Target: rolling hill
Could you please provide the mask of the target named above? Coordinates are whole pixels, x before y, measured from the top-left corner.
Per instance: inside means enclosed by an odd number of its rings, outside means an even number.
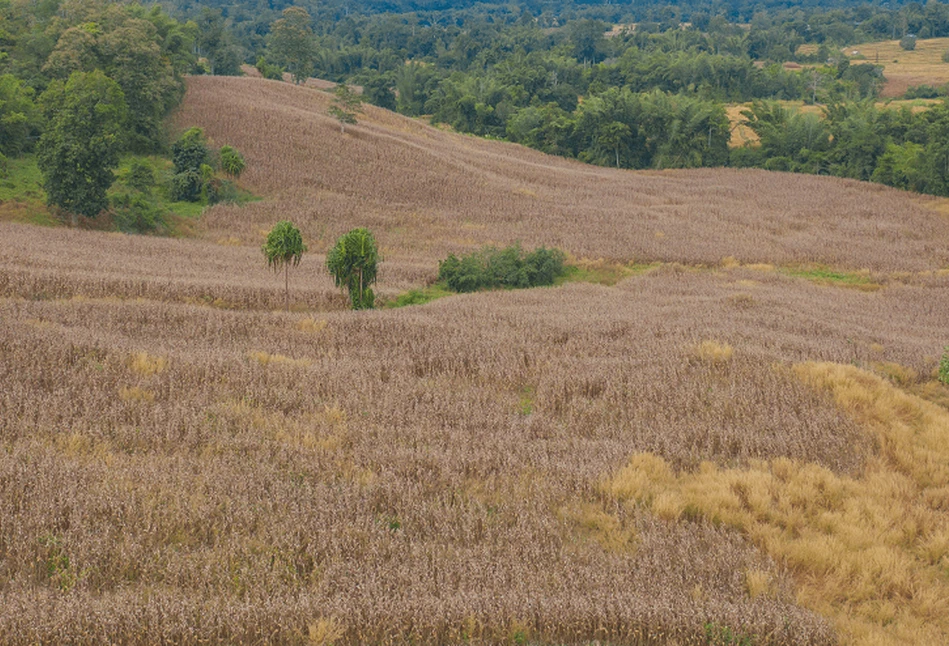
[[[460,136],[371,107],[344,135],[327,113],[329,94],[261,79],[192,78],[176,126],[201,126],[214,142],[240,148],[249,165],[241,181],[264,201],[208,209],[196,240],[174,240],[0,223],[0,641],[7,643],[293,643],[942,644],[949,634],[949,388],[935,379],[949,312],[949,220],[938,201],[853,181],[757,171],[717,170],[636,173],[589,167],[507,144]],[[629,270],[615,286],[575,282],[552,288],[452,296],[421,306],[352,313],[322,267],[322,255],[340,233],[368,225],[383,245],[380,292],[387,297],[434,279],[443,256],[489,243],[561,246],[579,265]],[[259,248],[266,231],[281,218],[300,224],[311,250],[292,277],[294,312],[281,313],[283,280],[268,273]]]

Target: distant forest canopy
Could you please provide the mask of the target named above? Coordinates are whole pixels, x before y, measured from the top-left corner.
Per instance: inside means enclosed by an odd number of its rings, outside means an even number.
[[[101,71],[119,85],[128,104],[122,144],[140,153],[164,149],[160,120],[182,97],[184,73],[240,75],[242,63],[253,64],[266,77],[299,81],[311,76],[360,85],[365,100],[409,116],[426,115],[461,132],[504,139],[591,163],[634,169],[733,165],[840,175],[938,194],[949,194],[949,108],[938,104],[923,112],[884,109],[874,105],[885,77],[876,61],[850,60],[840,48],[859,42],[899,38],[911,50],[917,38],[949,37],[949,5],[937,2],[903,4],[748,2],[678,3],[577,3],[527,2],[503,4],[354,0],[308,0],[290,6],[280,0],[233,3],[172,0],[148,7],[102,0],[0,0],[0,153],[10,156],[30,151],[45,128],[43,92],[77,72]],[[729,148],[732,123],[726,115],[725,103],[754,102],[743,115],[758,141],[751,147]],[[818,105],[821,115],[790,110],[774,100],[795,100]],[[945,87],[913,88],[914,96],[944,97]]]

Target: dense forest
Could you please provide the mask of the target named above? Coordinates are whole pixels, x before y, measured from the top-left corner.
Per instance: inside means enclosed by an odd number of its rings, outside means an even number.
[[[897,4],[743,2],[621,4],[525,2],[507,5],[415,1],[309,2],[290,6],[279,2],[222,3],[175,0],[148,6],[93,0],[0,1],[0,173],[9,158],[35,153],[50,201],[69,211],[92,215],[110,206],[105,194],[121,154],[168,153],[171,144],[161,126],[164,118],[182,98],[184,74],[240,75],[242,65],[253,64],[266,77],[300,82],[311,76],[362,86],[364,100],[409,116],[423,116],[461,132],[502,139],[595,164],[634,169],[733,165],[851,177],[939,195],[949,194],[949,107],[939,102],[922,111],[888,109],[876,103],[885,76],[877,61],[850,60],[840,48],[871,40],[897,39],[908,50],[920,39],[949,36],[949,5],[937,2]],[[744,103],[743,122],[757,135],[755,143],[732,149],[727,104]],[[943,97],[945,87],[911,88],[912,96]],[[64,164],[87,172],[80,183],[56,171]],[[817,113],[793,109],[781,101],[800,101],[820,107]]]

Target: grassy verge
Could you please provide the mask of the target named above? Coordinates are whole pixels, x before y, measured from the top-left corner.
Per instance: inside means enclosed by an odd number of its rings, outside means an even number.
[[[868,271],[854,272],[838,271],[822,266],[814,266],[812,267],[791,267],[781,268],[777,270],[784,275],[806,279],[818,284],[851,287],[865,291],[873,291],[882,288],[881,284],[873,280]]]
[[[565,274],[554,283],[558,285],[570,282],[585,282],[609,286],[614,285],[628,277],[643,274],[661,265],[661,263],[621,263],[599,259],[595,260],[577,259],[568,263]]]
[[[46,194],[42,187],[42,176],[36,163],[34,156],[30,155],[7,160],[6,173],[0,174],[0,220],[22,222],[46,226],[53,226],[58,223],[46,206]]]
[[[140,221],[130,228],[127,220],[119,216],[120,209],[113,208],[114,213],[100,216],[93,221],[83,221],[83,225],[98,228],[160,233],[173,236],[189,236],[203,211],[208,205],[207,200],[192,203],[172,200],[170,196],[172,165],[171,160],[158,156],[126,155],[115,172],[116,179],[108,193],[111,204],[140,196],[139,210],[146,210],[151,216],[152,226]],[[56,226],[63,223],[46,204],[46,194],[42,184],[42,174],[37,165],[35,155],[25,155],[7,161],[6,172],[0,176],[0,221],[15,221],[47,226]],[[133,165],[144,165],[150,170],[154,179],[153,185],[142,191],[128,186]],[[262,199],[236,186],[227,200],[241,204]]]

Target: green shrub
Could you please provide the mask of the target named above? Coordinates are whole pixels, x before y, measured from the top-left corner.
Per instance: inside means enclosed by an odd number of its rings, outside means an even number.
[[[247,166],[244,158],[241,153],[229,145],[224,145],[219,152],[220,166],[222,171],[233,178],[238,179]]]
[[[460,258],[451,253],[439,266],[439,280],[444,282],[454,292],[473,292],[481,289],[498,288],[526,288],[553,284],[556,279],[565,273],[565,256],[560,250],[541,247],[526,255],[518,245],[502,249],[487,247]]]
[[[196,202],[200,201],[205,187],[204,182],[204,177],[200,171],[191,169],[174,174],[172,181],[171,197],[173,201],[181,201]]]
[[[946,346],[939,365],[938,376],[939,381],[949,386],[949,346]]]
[[[134,160],[131,165],[125,179],[125,184],[130,188],[145,193],[149,193],[155,184],[155,175],[153,169],[145,162],[141,160]]]
[[[152,203],[141,193],[134,194],[120,194],[112,197],[112,214],[113,222],[120,231],[127,233],[150,233],[163,231],[166,227],[163,211]]]
[[[899,42],[899,46],[904,50],[911,51],[915,49],[917,42],[917,36],[909,34],[902,37]]]

